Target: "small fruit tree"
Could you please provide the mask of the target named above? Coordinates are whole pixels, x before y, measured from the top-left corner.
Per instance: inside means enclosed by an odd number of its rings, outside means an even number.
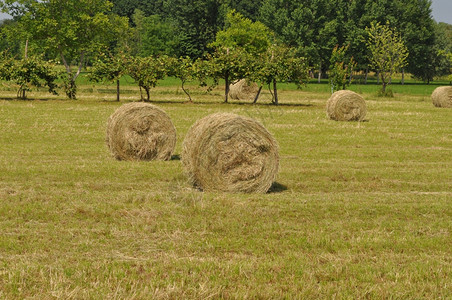
[[[184,92],[189,98],[189,102],[193,102],[188,90],[185,86],[186,82],[191,80],[195,78],[196,72],[196,64],[188,57],[182,57],[178,58],[170,57],[166,57],[166,63],[167,75],[177,78],[181,81],[181,87]]]
[[[254,22],[238,13],[233,10],[227,12],[225,28],[217,33],[215,41],[209,45],[215,49],[215,53],[209,57],[209,61],[211,61],[212,77],[217,81],[219,77],[225,80],[225,102],[228,102],[229,84],[235,81],[244,78],[249,79],[252,71],[250,67],[253,61],[257,60],[259,55],[266,52],[272,43],[273,34],[265,25],[260,22]]]
[[[140,88],[141,101],[150,101],[150,89],[156,86],[159,80],[165,79],[166,73],[165,58],[150,56],[148,57],[133,57],[128,61],[127,72],[137,83]],[[144,89],[146,93],[146,98],[143,97],[142,89]]]
[[[32,56],[22,59],[16,60],[3,51],[0,55],[0,79],[8,81],[12,81],[18,85],[17,98],[26,99],[26,92],[31,91],[33,87],[47,87],[49,92],[56,95],[58,86],[56,82],[59,76],[58,72],[55,70],[54,66],[51,62],[47,62],[36,56]]]
[[[101,82],[105,80],[111,82],[116,82],[117,92],[117,101],[120,101],[120,78],[127,73],[127,60],[126,56],[122,53],[117,54],[102,54],[98,59],[94,61],[91,71],[88,76],[91,81],[97,82]]]
[[[211,55],[209,54],[207,57],[208,72],[209,72],[208,76],[212,78],[216,86],[221,78],[225,81],[224,102],[228,102],[229,86],[231,83],[242,78],[248,78],[250,73],[249,64],[249,54],[239,48],[235,48],[231,49],[227,48],[217,48],[215,52]]]
[[[348,49],[348,45],[340,47],[336,45],[332,52],[332,55],[330,59],[329,78],[332,94],[336,90],[345,90],[347,85],[351,83],[352,72],[354,67],[356,67],[356,63],[353,59],[353,57],[349,58],[346,57],[346,53]],[[347,80],[347,76],[350,76],[349,80]]]
[[[283,46],[273,45],[255,61],[251,66],[253,70],[250,77],[253,81],[268,85],[270,91],[272,95],[272,103],[276,105],[279,103],[277,89],[277,82],[289,82],[297,84],[300,87],[305,84],[308,78],[308,66],[305,58],[296,56],[293,49]],[[258,101],[256,97],[254,102]]]
[[[407,64],[408,51],[400,35],[396,30],[391,28],[389,22],[384,25],[379,23],[373,22],[370,27],[366,27],[366,31],[368,35],[367,44],[370,56],[371,67],[375,69],[379,74],[382,84],[382,89],[381,91],[382,95],[386,95],[386,87],[390,82],[392,75]]]

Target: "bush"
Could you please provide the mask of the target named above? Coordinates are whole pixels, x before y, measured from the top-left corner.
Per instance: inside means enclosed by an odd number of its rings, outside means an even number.
[[[393,98],[394,96],[392,89],[385,89],[387,90],[382,89],[378,91],[377,96],[380,97],[384,97]]]

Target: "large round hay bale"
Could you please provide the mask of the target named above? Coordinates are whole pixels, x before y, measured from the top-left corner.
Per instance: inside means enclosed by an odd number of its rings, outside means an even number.
[[[246,79],[242,79],[237,82],[229,86],[229,96],[231,99],[242,100],[254,100],[255,97],[259,90],[258,86],[256,83],[248,81]]]
[[[278,171],[279,159],[277,142],[269,132],[259,123],[252,119],[229,113],[215,113],[207,116],[197,121],[189,130],[183,142],[182,159],[183,166],[192,185],[203,190],[214,190],[227,192],[266,193],[274,181]]]
[[[151,104],[139,102],[133,102],[120,106],[109,118],[107,124],[107,133],[106,140],[108,148],[114,157],[119,160],[169,160],[174,150],[176,139],[176,131],[174,126],[170,119],[164,111],[156,106]]]
[[[340,121],[362,121],[365,117],[367,111],[366,104],[363,98],[358,94],[352,91],[346,90],[340,90],[335,92],[334,92],[328,100],[326,109],[328,117],[333,120]]]
[[[434,105],[434,106],[439,107],[451,108],[452,106],[452,86],[443,86],[435,89],[432,94],[432,101]]]

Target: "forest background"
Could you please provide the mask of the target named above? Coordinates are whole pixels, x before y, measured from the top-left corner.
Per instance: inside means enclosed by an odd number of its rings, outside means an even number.
[[[197,59],[215,51],[212,45],[218,33],[227,27],[226,16],[232,9],[251,21],[264,24],[269,30],[272,42],[284,44],[294,50],[297,56],[306,58],[313,77],[324,78],[329,74],[331,53],[336,46],[347,46],[347,55],[357,63],[353,71],[368,74],[370,62],[369,51],[366,45],[366,29],[374,22],[386,24],[400,33],[409,53],[406,66],[401,72],[411,74],[414,78],[428,82],[451,74],[452,24],[436,23],[432,17],[431,0],[397,0],[393,1],[347,0],[286,1],[276,0],[169,0],[59,1],[37,1],[33,0],[11,1],[0,1],[3,11],[13,16],[13,20],[4,20],[0,27],[0,51],[6,50],[18,59],[29,53],[44,55],[45,59],[74,65],[89,66],[99,57],[99,53],[123,51],[131,56],[143,57],[164,55]],[[63,60],[60,51],[65,53]]]

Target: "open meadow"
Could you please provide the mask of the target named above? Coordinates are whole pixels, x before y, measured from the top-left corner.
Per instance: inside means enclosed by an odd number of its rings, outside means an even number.
[[[452,109],[433,107],[430,95],[436,85],[394,85],[395,98],[377,98],[377,85],[352,85],[351,89],[361,93],[367,103],[367,115],[364,122],[338,122],[327,119],[325,107],[329,94],[328,84],[311,84],[301,91],[284,84],[279,90],[280,106],[268,105],[271,95],[265,90],[257,105],[241,102],[223,103],[221,86],[208,94],[194,86],[190,86],[194,103],[186,103],[185,94],[172,81],[151,90],[151,99],[170,116],[176,128],[178,137],[175,154],[170,161],[136,162],[118,161],[112,158],[105,144],[106,120],[122,104],[140,99],[137,87],[125,84],[120,104],[115,101],[115,87],[83,83],[79,89],[78,100],[67,100],[41,92],[29,93],[27,101],[13,100],[17,92],[4,86],[0,93],[0,299],[283,299],[345,298],[350,299],[452,299]],[[276,182],[267,194],[237,194],[201,192],[189,186],[180,162],[181,146],[186,133],[195,120],[215,112],[231,112],[257,119],[271,132],[279,143],[280,169]]]

